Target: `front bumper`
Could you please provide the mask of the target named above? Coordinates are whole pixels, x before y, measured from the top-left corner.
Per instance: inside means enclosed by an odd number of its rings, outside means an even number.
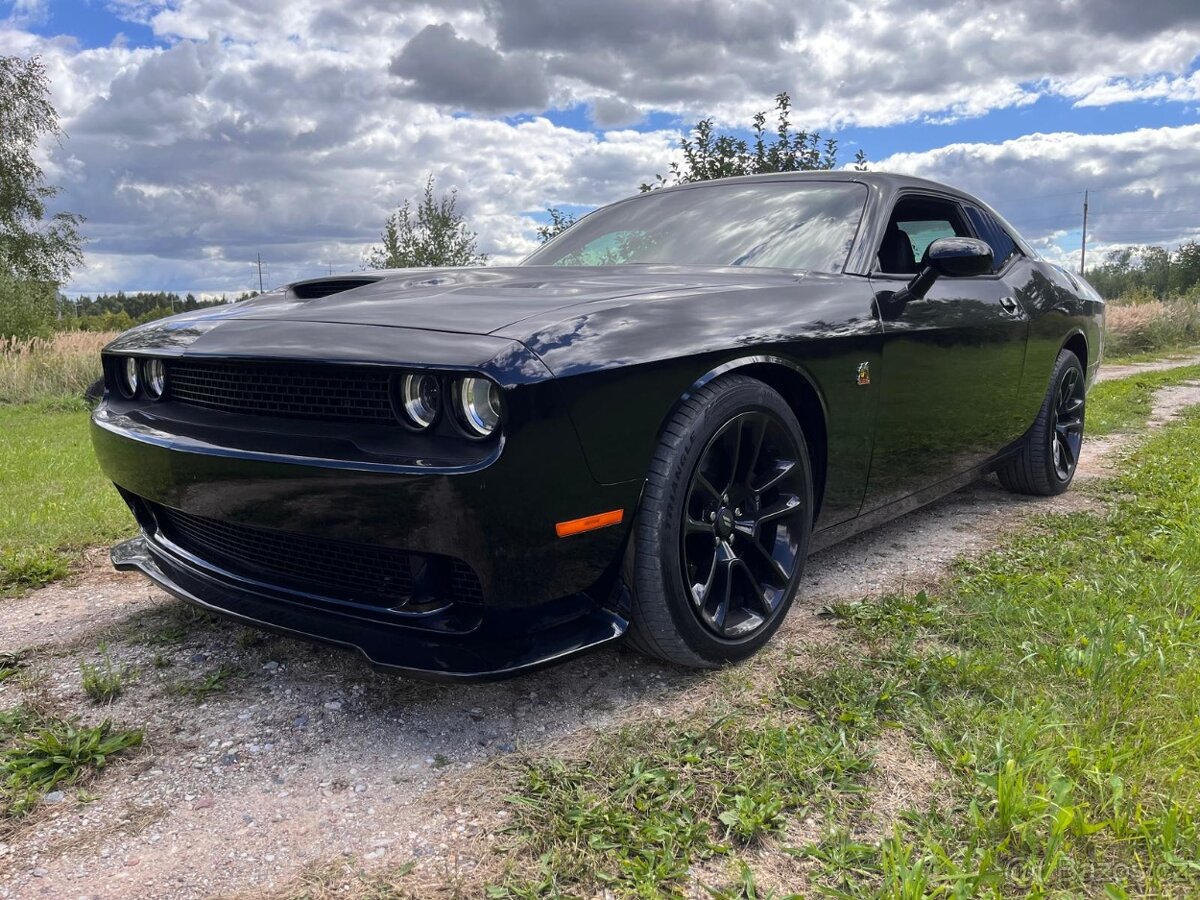
[[[440,468],[274,453],[282,434],[238,428],[231,417],[182,427],[171,422],[167,406],[161,414],[126,412],[104,401],[92,416],[92,439],[102,469],[121,491],[142,528],[142,536],[113,549],[116,567],[141,571],[177,597],[249,623],[322,642],[355,647],[377,666],[439,678],[496,678],[555,661],[619,637],[626,630],[627,597],[618,574],[641,482],[601,486],[591,475],[571,423],[557,403],[553,383],[525,386],[522,406],[538,413],[512,423],[500,451],[477,464]],[[398,606],[328,589],[353,565],[343,562],[349,549],[413,555],[415,572],[421,558],[469,567],[479,581],[470,603],[452,602]],[[182,540],[172,517],[234,532],[293,542],[282,558],[298,560],[295,573],[256,568]],[[554,523],[618,508],[627,511],[622,526],[558,539]],[[322,541],[330,550],[321,584],[307,584],[302,577]],[[225,435],[250,435],[241,447],[230,447]]]
[[[168,552],[144,534],[115,546],[110,554],[116,569],[139,571],[172,595],[202,608],[251,625],[287,635],[358,650],[374,667],[441,680],[485,680],[502,678],[557,662],[620,638],[628,622],[616,612],[588,602],[560,603],[560,613],[568,613],[571,605],[580,607],[564,619],[537,630],[505,629],[502,634],[480,629],[469,635],[438,639],[406,627],[336,615],[251,588],[246,582]]]

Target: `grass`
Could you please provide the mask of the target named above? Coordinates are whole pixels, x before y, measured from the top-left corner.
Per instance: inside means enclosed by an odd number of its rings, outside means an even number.
[[[848,632],[849,646],[821,660],[820,675],[796,659],[770,663],[774,672],[757,691],[737,690],[688,719],[633,726],[598,737],[579,760],[531,759],[523,764],[518,792],[507,801],[514,818],[512,874],[489,889],[492,897],[675,897],[697,879],[716,897],[785,897],[794,891],[846,898],[1153,896],[1192,896],[1200,877],[1200,523],[1200,414],[1194,414],[1151,436],[1103,491],[1104,512],[1046,516],[985,558],[961,564],[941,590],[837,606],[830,611]],[[870,740],[894,724],[937,761],[951,788],[946,804],[901,810],[881,837],[863,830],[872,787]],[[1129,424],[1142,412],[1138,391],[1109,390],[1094,402],[1101,420]],[[820,836],[792,840],[790,823],[811,817],[822,823]]]
[[[21,707],[0,713],[0,812],[4,817],[17,818],[31,811],[45,794],[57,788],[81,784],[106,766],[111,757],[142,743],[142,732],[137,730],[117,731],[108,720],[96,726],[83,726],[73,720],[45,717]]]
[[[1130,431],[1144,424],[1150,413],[1155,392],[1165,386],[1200,377],[1200,365],[1137,374],[1130,377],[1101,382],[1095,385],[1089,395],[1086,416],[1086,435],[1094,437],[1121,431]]]
[[[180,680],[170,684],[169,691],[178,696],[188,697],[198,702],[202,702],[208,699],[211,695],[228,691],[229,681],[243,674],[242,670],[236,666],[226,665],[221,665],[218,669],[197,678]]]
[[[48,339],[16,340],[0,340],[0,404],[23,404],[79,398],[91,384],[101,377],[100,350],[115,337],[116,333],[61,332]]]
[[[1159,354],[1200,343],[1200,304],[1193,300],[1178,298],[1166,301],[1153,300],[1138,302],[1129,298],[1120,301],[1107,303],[1105,319],[1105,353],[1113,357],[1150,353]]]
[[[93,455],[88,434],[88,414],[81,406],[67,410],[43,403],[23,406],[0,406],[0,457],[6,462],[0,469],[0,548],[0,597],[63,578],[81,549],[112,541],[133,532],[133,520],[111,484],[103,477]]]
[[[114,666],[105,647],[100,645],[101,661],[97,663],[82,662],[80,666],[81,682],[85,695],[95,703],[107,703],[119,697],[123,692],[128,670],[123,668],[119,669]]]

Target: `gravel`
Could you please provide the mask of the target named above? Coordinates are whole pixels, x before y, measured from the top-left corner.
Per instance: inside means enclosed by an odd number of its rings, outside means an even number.
[[[4,603],[0,651],[30,648],[29,676],[0,682],[0,710],[31,699],[90,722],[110,717],[118,726],[145,728],[144,747],[114,759],[101,778],[83,789],[58,790],[32,815],[0,833],[0,897],[191,898],[278,890],[309,868],[341,858],[372,866],[416,863],[418,871],[468,870],[481,837],[505,823],[498,799],[485,792],[457,805],[446,804],[458,784],[493,757],[554,747],[635,715],[653,715],[688,703],[708,677],[656,664],[618,645],[512,681],[480,685],[433,684],[374,672],[356,655],[268,635],[248,635],[217,620],[192,616],[178,603],[137,576],[113,573],[97,552],[79,577]],[[834,599],[857,599],[902,586],[917,588],[938,579],[957,556],[990,547],[1004,530],[1032,513],[1087,506],[1082,491],[1052,501],[1013,497],[989,478],[895,522],[824,551],[811,558],[803,593],[776,641],[798,646],[836,642],[840,633],[815,613]],[[119,699],[97,708],[82,694],[79,663],[96,659],[102,642],[114,664],[133,673]],[[177,690],[179,683],[205,678],[224,666],[231,670],[224,689],[196,699]],[[1165,391],[1154,421],[1200,400],[1200,385],[1189,385]],[[1089,442],[1081,480],[1104,471],[1100,454],[1112,455],[1120,441]]]

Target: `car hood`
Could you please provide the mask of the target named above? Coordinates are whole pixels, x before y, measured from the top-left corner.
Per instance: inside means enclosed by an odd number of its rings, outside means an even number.
[[[234,305],[188,314],[190,319],[217,320],[266,320],[384,326],[474,334],[491,334],[530,319],[541,321],[562,318],[556,313],[583,305],[660,295],[732,290],[762,284],[764,269],[752,279],[745,269],[637,265],[614,267],[527,266],[499,268],[414,269],[373,272],[304,281]],[[779,272],[781,280],[794,280],[792,273]]]

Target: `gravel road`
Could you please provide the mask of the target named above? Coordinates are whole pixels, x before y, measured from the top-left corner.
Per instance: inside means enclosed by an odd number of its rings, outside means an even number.
[[[375,673],[354,655],[246,630],[195,613],[138,577],[112,572],[98,551],[77,578],[4,602],[0,650],[30,650],[25,675],[0,683],[0,709],[35,701],[59,712],[146,729],[145,747],[115,761],[86,792],[68,791],[0,834],[0,898],[188,898],[260,894],[284,889],[306,870],[343,859],[367,866],[416,862],[431,880],[471,870],[480,845],[503,820],[493,797],[452,800],[456,783],[495,757],[552,746],[623,720],[685,706],[702,692],[707,677],[659,665],[617,646],[539,673],[492,685],[437,685]],[[956,557],[990,547],[1013,524],[1033,513],[1086,507],[1086,491],[1052,501],[1013,497],[989,478],[895,522],[813,556],[802,594],[776,642],[796,647],[840,639],[815,611],[836,599],[859,599],[902,586],[915,588],[937,580]],[[113,666],[128,670],[125,694],[106,707],[95,707],[81,692],[80,663],[100,660],[103,647]],[[1200,401],[1200,383],[1160,391],[1153,423]],[[1088,441],[1079,479],[1102,475],[1121,441]]]

